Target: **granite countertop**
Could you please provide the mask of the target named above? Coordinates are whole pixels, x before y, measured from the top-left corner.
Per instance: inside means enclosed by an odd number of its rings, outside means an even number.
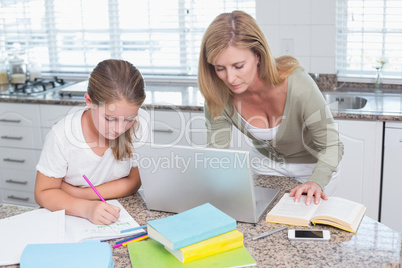
[[[376,94],[372,92],[356,91],[342,89],[342,91],[333,91],[335,90],[322,91],[324,95],[334,95],[338,96],[361,97],[367,100],[365,107],[358,109],[340,109],[334,105],[330,105],[334,118],[341,119],[375,120],[382,121],[402,121],[402,93],[387,93]],[[198,88],[195,84],[189,85],[180,85],[165,83],[167,84],[147,85],[146,90],[147,97],[142,107],[146,108],[165,109],[169,110],[174,109],[188,111],[203,111],[204,99]],[[38,94],[30,96],[26,96],[9,94],[0,94],[0,102],[44,104],[69,105],[73,106],[78,105],[85,105],[84,97],[78,97],[60,96],[58,89],[45,94]],[[67,90],[67,87],[61,90]]]
[[[280,232],[259,240],[253,241],[252,237],[264,232],[281,227],[281,224],[267,223],[262,219],[256,224],[238,223],[236,228],[244,234],[244,244],[257,263],[258,267],[386,267],[400,267],[401,259],[401,238],[399,233],[365,215],[357,232],[353,234],[333,227],[323,225],[309,228],[313,229],[325,229],[331,231],[331,240],[327,242],[296,242],[287,240],[287,231]],[[147,221],[167,216],[173,214],[147,210],[144,202],[138,193],[118,200],[140,225],[145,225]],[[299,183],[289,178],[260,175],[256,175],[255,184],[259,186],[281,189],[280,197]],[[116,268],[123,267],[131,267],[128,251],[126,247],[113,248],[113,258]],[[3,218],[25,212],[33,208],[29,208],[7,205],[0,205],[0,218]],[[111,246],[118,239],[110,241]],[[308,227],[297,227],[301,229],[308,229]],[[7,267],[19,267],[17,265]]]

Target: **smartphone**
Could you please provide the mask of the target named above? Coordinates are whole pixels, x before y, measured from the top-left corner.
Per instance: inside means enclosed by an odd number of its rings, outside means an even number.
[[[299,230],[289,229],[288,232],[288,238],[291,240],[307,241],[308,240],[322,241],[326,241],[330,240],[330,231],[328,230]]]

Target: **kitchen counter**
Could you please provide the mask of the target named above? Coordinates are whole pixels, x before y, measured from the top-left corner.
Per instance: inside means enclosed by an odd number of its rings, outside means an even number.
[[[345,109],[331,108],[334,118],[341,119],[375,120],[382,121],[402,121],[402,94],[394,93],[390,93],[376,94],[371,92],[353,91],[323,91],[323,95],[328,95],[347,96],[351,97],[355,96],[362,97],[367,99],[367,103],[363,109]],[[195,84],[189,85],[178,85],[166,83],[164,84],[147,85],[146,90],[147,97],[143,106],[144,108],[167,109],[173,109],[191,111],[203,111],[204,99],[198,88]],[[86,105],[83,96],[75,96],[69,97],[67,88],[63,88],[67,93],[62,97],[57,90],[44,94],[39,94],[32,96],[26,96],[7,94],[0,94],[0,102],[25,103],[68,105],[74,106],[79,105]]]
[[[401,259],[401,239],[400,234],[380,223],[370,218],[365,215],[356,234],[351,233],[325,225],[313,227],[309,229],[325,229],[331,231],[331,241],[327,242],[292,242],[287,239],[287,233],[283,231],[253,242],[252,237],[266,231],[278,228],[284,225],[265,222],[262,218],[258,224],[238,223],[236,228],[244,234],[244,244],[257,263],[258,267],[400,267]],[[118,200],[140,225],[145,225],[147,221],[167,216],[173,214],[148,210],[138,193]],[[255,185],[274,188],[281,190],[280,197],[299,183],[289,178],[259,175],[255,179]],[[131,267],[128,251],[126,247],[113,249],[113,258],[116,268],[123,267]],[[33,208],[20,207],[8,205],[0,205],[0,219],[24,212]],[[118,240],[110,240],[111,245]],[[307,229],[307,227],[300,227],[300,229]],[[7,267],[18,267],[17,265]]]

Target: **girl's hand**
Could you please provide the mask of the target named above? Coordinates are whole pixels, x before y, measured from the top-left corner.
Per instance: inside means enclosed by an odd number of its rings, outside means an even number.
[[[314,203],[317,204],[319,203],[321,198],[325,200],[328,200],[327,196],[324,192],[323,193],[321,188],[317,183],[310,181],[307,182],[298,186],[293,189],[292,190],[289,195],[291,197],[295,196],[294,197],[295,202],[299,202],[300,198],[303,193],[307,193],[306,204],[306,205],[310,205],[314,195]]]
[[[86,209],[86,218],[90,220],[93,223],[99,225],[108,225],[117,221],[119,217],[120,212],[120,208],[117,207],[107,203],[100,201],[88,201],[89,204]]]

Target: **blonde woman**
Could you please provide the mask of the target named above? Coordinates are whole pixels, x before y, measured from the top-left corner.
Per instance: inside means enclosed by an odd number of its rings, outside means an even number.
[[[322,197],[325,201],[328,195],[335,195],[338,175],[337,169],[343,154],[343,145],[339,140],[338,134],[333,118],[317,85],[303,69],[294,57],[288,56],[274,58],[262,31],[251,16],[241,11],[221,14],[214,19],[205,32],[202,42],[199,62],[198,81],[200,89],[205,99],[205,113],[208,131],[207,139],[209,147],[228,148],[231,140],[231,129],[233,125],[254,142],[251,151],[252,167],[255,173],[262,174],[292,177],[303,183],[292,190],[290,194],[298,202],[302,194],[307,194],[306,205],[314,201],[317,205]]]
[[[133,142],[145,136],[146,114],[140,107],[145,99],[144,82],[140,73],[131,63],[121,60],[106,60],[99,63],[90,75],[87,93],[85,99],[87,107],[69,115],[55,125],[47,136],[37,168],[37,175],[35,189],[35,200],[39,205],[52,211],[65,209],[66,214],[87,218],[93,223],[106,225],[115,222],[119,217],[119,208],[101,201],[94,191],[90,187],[82,175],[86,175],[104,199],[118,198],[135,193],[141,185],[138,169],[131,159],[133,152]]]

